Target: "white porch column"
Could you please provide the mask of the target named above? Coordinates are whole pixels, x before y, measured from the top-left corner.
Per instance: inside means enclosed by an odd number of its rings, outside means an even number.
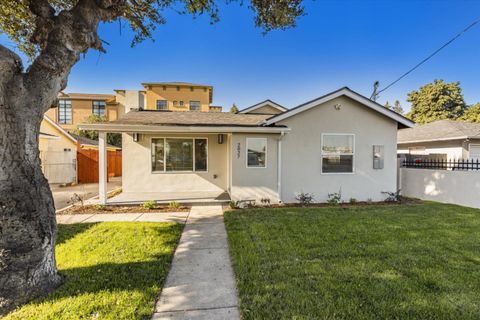
[[[99,159],[98,165],[99,179],[99,199],[101,204],[106,204],[107,200],[107,155],[106,142],[106,138],[107,132],[99,132],[99,141],[98,145]]]

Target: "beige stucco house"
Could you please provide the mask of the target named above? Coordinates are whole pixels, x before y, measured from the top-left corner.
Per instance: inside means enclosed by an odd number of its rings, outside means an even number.
[[[476,160],[480,160],[480,123],[474,123],[450,120],[440,120],[423,125],[419,125],[405,130],[398,131],[398,153],[406,155],[428,157],[433,159],[454,160],[463,159]]]
[[[289,110],[269,100],[241,111],[237,114],[217,112],[179,112],[148,110],[133,110],[112,122],[100,124],[81,124],[80,129],[98,130],[100,138],[100,199],[106,202],[105,177],[105,133],[110,132],[121,132],[123,136],[123,192],[118,200],[130,201],[199,199],[206,198],[221,200],[225,199],[279,202],[295,202],[295,193],[302,192],[314,193],[317,202],[326,201],[329,193],[341,191],[343,201],[351,199],[376,201],[385,199],[382,191],[396,191],[396,179],[397,129],[414,126],[411,121],[357,93],[345,87]]]

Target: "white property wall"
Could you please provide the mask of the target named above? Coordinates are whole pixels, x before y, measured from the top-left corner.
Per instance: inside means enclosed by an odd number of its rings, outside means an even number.
[[[340,97],[278,122],[292,129],[282,140],[282,174],[281,185],[282,201],[287,202],[296,202],[295,193],[302,192],[314,193],[316,202],[326,202],[329,193],[342,191],[342,200],[347,201],[352,198],[362,201],[369,200],[378,201],[386,199],[383,191],[392,192],[396,190],[397,168],[396,151],[397,141],[397,123],[390,119],[347,97]],[[344,173],[326,174],[321,172],[321,139],[322,133],[355,134],[354,173]],[[384,145],[384,169],[373,169],[373,145]],[[339,111],[334,105],[340,105]]]
[[[400,182],[401,192],[404,196],[417,198],[425,200],[431,200],[440,202],[457,204],[471,207],[480,208],[480,171],[458,171],[442,170],[422,169],[400,168]]]

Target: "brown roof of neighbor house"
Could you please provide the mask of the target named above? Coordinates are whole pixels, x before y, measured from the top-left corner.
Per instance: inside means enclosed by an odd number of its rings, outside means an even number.
[[[254,127],[262,125],[262,121],[272,116],[270,115],[246,114],[236,114],[224,112],[193,112],[188,111],[182,112],[160,111],[154,110],[145,110],[139,111],[132,110],[117,120],[109,122],[109,124],[152,125],[187,126],[247,126]]]
[[[94,140],[86,137],[81,136],[76,134],[70,133],[77,141],[80,145],[85,146],[98,146],[98,140]],[[113,148],[120,149],[122,148],[114,146],[113,145],[107,144],[108,149],[109,148]]]
[[[115,99],[115,95],[107,94],[86,93],[65,93],[61,92],[60,94],[59,92],[58,98],[78,99],[79,100],[106,100],[104,101]]]
[[[480,123],[474,123],[450,120],[441,120],[422,125],[418,125],[412,128],[404,129],[398,131],[397,138],[397,143],[406,143],[419,142],[434,141],[451,140],[473,138],[480,138]]]
[[[150,85],[161,86],[178,86],[201,87],[205,87],[214,88],[210,85],[200,84],[185,82],[143,82],[145,83],[140,83],[144,86]]]

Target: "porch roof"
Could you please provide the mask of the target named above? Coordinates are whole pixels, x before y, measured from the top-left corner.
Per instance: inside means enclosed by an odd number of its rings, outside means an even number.
[[[238,114],[222,112],[192,112],[190,111],[180,112],[149,110],[132,110],[117,120],[105,123],[85,124],[80,124],[79,128],[85,130],[94,130],[110,132],[150,132],[185,131],[192,132],[196,131],[201,132],[280,132],[289,130],[288,127],[275,125],[269,126],[265,126],[264,121],[272,115],[248,114]]]

